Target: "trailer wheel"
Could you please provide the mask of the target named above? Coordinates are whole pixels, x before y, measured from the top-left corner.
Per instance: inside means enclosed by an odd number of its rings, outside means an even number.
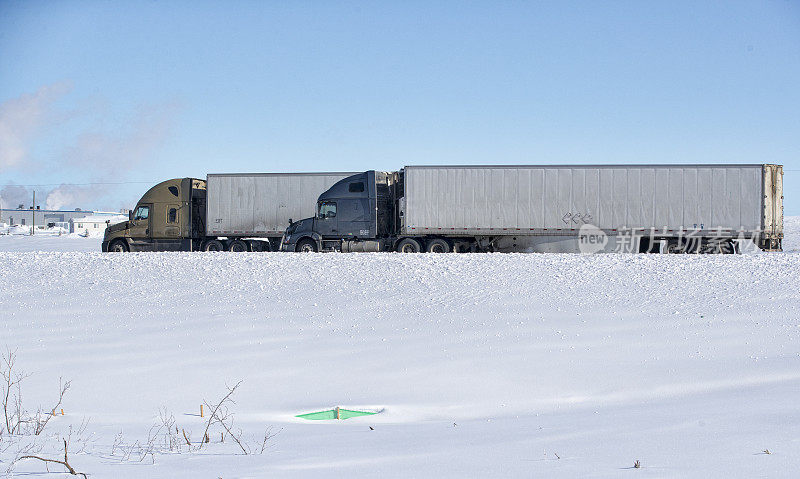
[[[306,238],[299,241],[296,246],[296,252],[301,252],[306,253],[317,252],[317,246],[316,242],[311,239]]]
[[[111,243],[108,249],[109,252],[118,252],[116,253],[124,252],[128,252],[129,248],[127,244],[124,240],[116,240]]]
[[[451,250],[450,244],[445,240],[440,238],[436,238],[429,241],[427,245],[427,253],[449,253]]]
[[[665,250],[667,254],[680,254],[684,253],[684,249],[683,249],[681,244],[680,244],[676,241],[671,240],[667,242],[667,244]]]
[[[240,240],[234,240],[229,243],[227,250],[231,252],[248,252],[248,245],[244,241]]]
[[[719,240],[710,242],[709,252],[713,254],[734,254],[738,252],[737,244],[732,240]]]
[[[264,241],[253,240],[251,241],[247,241],[248,251],[257,252],[267,252],[271,251],[271,245],[268,241],[264,240]]]
[[[682,244],[684,253],[693,254],[697,254],[702,252],[703,246],[703,242],[701,238],[685,238]]]
[[[421,252],[422,248],[420,244],[416,239],[410,238],[404,238],[398,243],[396,248],[397,252],[404,253],[417,253]]]
[[[213,252],[224,251],[224,246],[222,242],[218,240],[209,240],[204,244],[202,250],[208,252]]]

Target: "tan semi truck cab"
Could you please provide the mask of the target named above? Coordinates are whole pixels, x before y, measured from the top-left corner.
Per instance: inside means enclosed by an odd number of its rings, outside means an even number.
[[[103,251],[123,252],[130,251],[191,251],[200,249],[205,238],[204,232],[206,192],[206,180],[191,178],[180,178],[163,181],[149,189],[138,202],[135,208],[130,212],[128,221],[109,226],[106,230],[102,246]]]

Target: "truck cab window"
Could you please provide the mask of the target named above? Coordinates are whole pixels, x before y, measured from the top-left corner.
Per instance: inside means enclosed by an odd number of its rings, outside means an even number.
[[[177,223],[177,209],[174,207],[170,207],[168,208],[167,217],[167,222],[170,223]]]
[[[319,215],[318,215],[320,219],[328,218],[332,218],[336,216],[336,202],[321,202],[319,205]]]
[[[349,192],[353,193],[357,193],[364,192],[365,186],[364,187],[364,182],[351,182],[353,183],[349,183]]]
[[[138,220],[147,219],[149,216],[149,207],[145,206],[140,206],[139,209],[138,207],[134,216],[134,220]]]

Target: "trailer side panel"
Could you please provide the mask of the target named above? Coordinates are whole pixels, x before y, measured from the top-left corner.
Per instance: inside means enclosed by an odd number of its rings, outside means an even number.
[[[354,173],[297,173],[291,174],[269,173],[267,174],[209,174],[207,180],[207,209],[206,232],[207,236],[236,236],[257,237],[280,236],[286,228],[290,218],[296,220],[314,216],[318,196],[339,180]]]
[[[766,208],[763,191],[767,186],[765,176],[776,177],[772,169],[759,165],[592,165],[588,166],[458,166],[429,167],[411,166],[405,168],[405,213],[403,234],[489,235],[574,234],[585,224],[591,224],[605,230],[658,229],[668,233],[683,230],[732,230],[759,231],[771,225],[778,229],[777,207]],[[773,203],[779,201],[780,193],[770,193]],[[769,188],[779,180],[770,179]]]

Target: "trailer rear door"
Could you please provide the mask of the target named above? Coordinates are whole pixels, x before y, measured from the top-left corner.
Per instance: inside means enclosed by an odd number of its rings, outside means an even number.
[[[783,175],[782,166],[778,165],[764,165],[763,169],[764,191],[764,232],[768,235],[781,235],[783,232],[783,194],[782,181]]]

